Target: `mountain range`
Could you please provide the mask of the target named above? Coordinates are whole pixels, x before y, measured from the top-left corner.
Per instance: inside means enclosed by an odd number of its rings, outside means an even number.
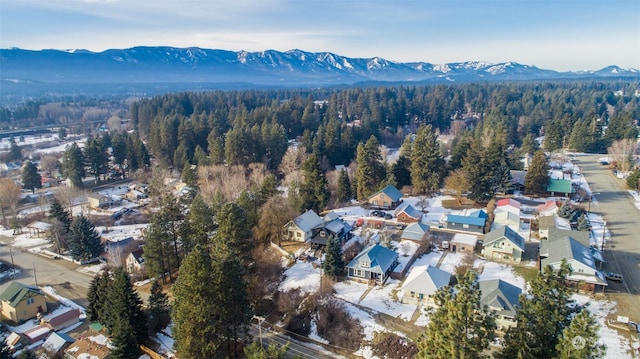
[[[135,47],[127,49],[112,49],[101,52],[93,52],[86,50],[27,50],[16,48],[0,49],[0,76],[2,97],[14,90],[23,92],[35,87],[65,89],[72,89],[76,92],[99,85],[114,90],[119,87],[121,91],[144,91],[143,88],[198,89],[270,87],[312,87],[342,85],[352,85],[358,83],[424,83],[574,79],[640,79],[640,71],[632,68],[624,69],[617,66],[610,66],[596,71],[560,72],[512,62],[492,63],[474,61],[443,64],[434,64],[426,62],[394,62],[379,57],[365,58],[350,58],[327,52],[308,52],[296,49],[284,52],[272,50],[257,52],[219,50],[196,48],[152,47]]]

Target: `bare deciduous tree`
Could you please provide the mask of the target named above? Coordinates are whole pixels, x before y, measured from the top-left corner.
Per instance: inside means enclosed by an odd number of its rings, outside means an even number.
[[[46,173],[47,177],[51,177],[54,171],[58,169],[60,163],[56,157],[50,155],[46,155],[40,160],[39,167]]]
[[[455,192],[458,203],[461,204],[462,194],[470,189],[471,183],[469,180],[467,172],[463,169],[456,169],[455,171],[451,172],[449,176],[445,178],[444,187],[446,189]]]
[[[213,200],[218,192],[222,194],[227,201],[236,200],[243,191],[258,187],[261,185],[268,172],[263,164],[254,163],[246,167],[242,166],[228,166],[220,165],[198,166],[198,170],[199,186],[203,197],[208,201]]]
[[[299,147],[289,147],[286,152],[281,161],[279,169],[285,178],[290,174],[294,172],[299,171],[303,163],[308,156],[305,152],[303,148]]]
[[[6,222],[5,213],[5,208],[12,208],[13,215],[15,216],[15,210],[21,194],[21,189],[12,179],[8,178],[0,178],[0,210],[2,214],[2,218],[4,222]]]
[[[636,139],[624,139],[622,140],[614,141],[608,149],[608,153],[611,161],[615,162],[617,165],[617,169],[622,172],[628,172],[630,169],[631,161],[632,157],[635,152],[638,145]]]

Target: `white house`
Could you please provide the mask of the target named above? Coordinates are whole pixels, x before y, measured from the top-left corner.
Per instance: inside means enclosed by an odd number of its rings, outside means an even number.
[[[401,298],[401,302],[406,303],[411,303],[426,307],[432,307],[436,306],[434,299],[436,292],[441,288],[450,284],[452,274],[432,266],[428,265],[426,266],[418,266],[413,268],[405,280],[401,288],[403,292]]]
[[[313,229],[322,226],[324,223],[323,218],[321,217],[312,210],[309,210],[290,221],[283,227],[283,236],[285,240],[292,241],[307,242],[313,235]]]

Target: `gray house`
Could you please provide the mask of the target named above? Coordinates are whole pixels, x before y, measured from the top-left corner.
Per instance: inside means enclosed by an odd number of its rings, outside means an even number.
[[[480,303],[487,306],[489,310],[495,313],[496,317],[496,324],[499,330],[503,330],[516,325],[516,308],[519,302],[519,297],[522,292],[521,288],[515,286],[499,279],[492,279],[478,282],[481,293]]]
[[[504,226],[491,231],[484,236],[484,239],[482,252],[485,257],[490,260],[518,263],[522,260],[522,255],[524,252],[524,238],[508,226]]]
[[[347,267],[348,271],[347,278],[357,280],[366,281],[372,284],[383,284],[391,273],[398,263],[398,253],[378,244],[375,244],[365,249],[350,262]]]
[[[448,229],[469,232],[484,234],[487,216],[486,211],[480,210],[474,212],[467,216],[461,215],[448,214],[447,217],[445,227]]]

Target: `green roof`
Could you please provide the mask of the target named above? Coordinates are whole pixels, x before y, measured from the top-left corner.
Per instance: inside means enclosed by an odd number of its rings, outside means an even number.
[[[37,294],[44,295],[38,287],[26,285],[17,281],[13,281],[0,296],[0,300],[4,302],[8,302],[12,307],[16,307],[19,302],[24,298],[27,293],[32,292]]]
[[[548,192],[561,193],[570,194],[568,193],[573,193],[573,189],[570,180],[558,179],[550,179],[549,185],[547,187]]]

